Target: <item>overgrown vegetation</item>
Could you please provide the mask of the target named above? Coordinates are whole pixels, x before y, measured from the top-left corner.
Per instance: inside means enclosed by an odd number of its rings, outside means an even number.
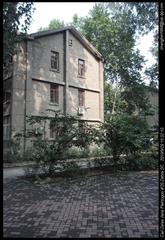
[[[110,151],[112,154],[115,168],[116,168],[121,156],[123,154],[129,155],[130,154],[134,155],[144,150],[147,151],[149,146],[147,146],[146,142],[149,141],[150,135],[150,133],[146,120],[138,116],[136,116],[125,114],[121,114],[123,115],[113,115],[107,116],[105,122],[102,126],[102,130],[104,134],[102,134],[102,142],[104,146],[108,153]]]
[[[17,141],[17,145],[13,145],[14,147],[10,153],[10,159],[15,162],[21,160],[30,160],[35,163],[33,167],[29,167],[26,172],[28,176],[44,177],[45,176],[53,177],[59,175],[59,171],[63,175],[72,177],[82,173],[82,169],[81,168],[82,162],[77,160],[81,158],[86,158],[85,164],[88,169],[110,169],[114,168],[114,170],[121,169],[120,166],[124,164],[125,165],[124,169],[137,170],[141,170],[156,169],[158,163],[156,149],[153,144],[150,144],[151,132],[148,128],[146,121],[138,116],[122,115],[110,115],[101,126],[96,128],[87,124],[81,124],[82,128],[80,128],[79,119],[69,115],[65,116],[58,112],[52,111],[54,112],[54,116],[45,115],[41,117],[31,116],[27,119],[31,127],[23,137],[32,139],[32,137],[36,139],[32,148],[27,150],[24,154]],[[42,126],[43,121],[51,121],[54,127],[54,137],[51,141],[46,138],[44,134],[44,131],[39,134],[36,130],[38,126]],[[88,147],[95,143],[95,147],[91,148]],[[127,161],[123,161],[123,155],[125,160]],[[21,133],[16,136],[21,136]]]

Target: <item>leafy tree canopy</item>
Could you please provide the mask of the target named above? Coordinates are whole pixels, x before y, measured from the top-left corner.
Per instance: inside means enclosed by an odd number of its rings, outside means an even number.
[[[27,31],[32,19],[32,13],[34,10],[33,6],[33,2],[4,2],[3,5],[3,62],[4,64],[9,62],[14,53],[14,47],[16,42],[20,40],[22,40],[22,38]]]
[[[133,28],[139,33],[143,35],[150,32],[150,31],[154,31],[156,37],[158,30],[158,11],[159,3],[157,2],[111,2],[109,3],[105,3],[105,6],[108,10],[110,14],[113,18],[120,18],[124,15],[128,18],[131,26]]]
[[[74,16],[73,21],[73,25],[78,28],[81,32],[100,52],[105,60],[104,65],[106,86],[105,89],[105,106],[107,102],[106,97],[110,93],[106,92],[109,87],[108,85],[115,83],[115,87],[120,86],[120,92],[122,89],[122,94],[120,94],[122,101],[125,105],[125,111],[129,113],[135,111],[136,106],[147,110],[148,104],[146,100],[144,82],[145,78],[141,75],[145,62],[144,57],[140,55],[140,51],[135,48],[136,44],[136,40],[139,34],[147,34],[150,30],[157,32],[158,24],[158,3],[135,3],[100,3],[95,5],[88,16],[79,20],[77,16]],[[155,66],[152,73],[150,68],[147,73],[149,77],[157,74]],[[112,108],[109,110],[113,112],[114,103],[110,104]],[[156,44],[156,36],[155,38],[155,46]]]
[[[52,30],[54,30],[59,29],[65,27],[65,25],[64,21],[60,21],[59,19],[53,19],[53,21],[52,19],[47,27],[41,27],[37,30],[39,31]]]

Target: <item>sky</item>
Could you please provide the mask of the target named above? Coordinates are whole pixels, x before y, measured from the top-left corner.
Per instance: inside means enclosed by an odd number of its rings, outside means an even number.
[[[66,23],[72,22],[72,18],[75,13],[80,17],[82,17],[87,16],[90,10],[92,9],[95,4],[95,2],[34,2],[34,6],[36,9],[32,16],[33,20],[29,29],[28,33],[30,33],[37,32],[40,27],[47,27],[50,21],[55,18],[61,20],[62,20]],[[152,34],[149,34],[140,39],[139,44],[137,45],[140,50],[140,52],[144,57],[145,55],[145,60],[147,60],[147,65],[150,66],[155,62],[153,57],[149,51],[149,50],[152,45],[153,37],[152,39]]]
[[[47,2],[37,2],[33,4],[36,9],[33,15],[33,21],[30,27],[29,32],[29,33],[36,32],[41,26],[43,27],[47,27],[50,21],[55,18],[61,20],[62,20],[66,23],[71,22],[73,16],[76,12],[79,17],[83,17],[87,15],[90,10],[91,9],[92,9],[95,4],[95,2]]]

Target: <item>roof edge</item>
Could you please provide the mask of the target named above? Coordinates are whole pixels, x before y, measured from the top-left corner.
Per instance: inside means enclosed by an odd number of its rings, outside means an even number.
[[[29,33],[27,37],[29,40],[36,39],[42,37],[43,37],[59,33],[69,30],[85,47],[91,52],[94,56],[102,61],[104,61],[103,57],[102,56],[94,46],[74,27],[72,26],[68,26],[61,29],[55,30],[47,30],[43,31],[30,34]]]

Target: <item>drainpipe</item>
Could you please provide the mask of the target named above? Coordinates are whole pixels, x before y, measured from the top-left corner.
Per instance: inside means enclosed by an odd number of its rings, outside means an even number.
[[[25,79],[24,94],[24,138],[23,153],[25,157],[26,143],[26,136],[25,138],[26,132],[26,108],[27,92],[27,86],[28,70],[28,42],[27,38],[25,42],[26,48],[25,46],[26,61],[26,67],[25,71],[26,71],[25,75]]]
[[[68,31],[67,29],[64,33],[64,80],[65,84],[64,93],[64,115],[66,115],[68,111],[68,106],[67,108],[68,100]]]

